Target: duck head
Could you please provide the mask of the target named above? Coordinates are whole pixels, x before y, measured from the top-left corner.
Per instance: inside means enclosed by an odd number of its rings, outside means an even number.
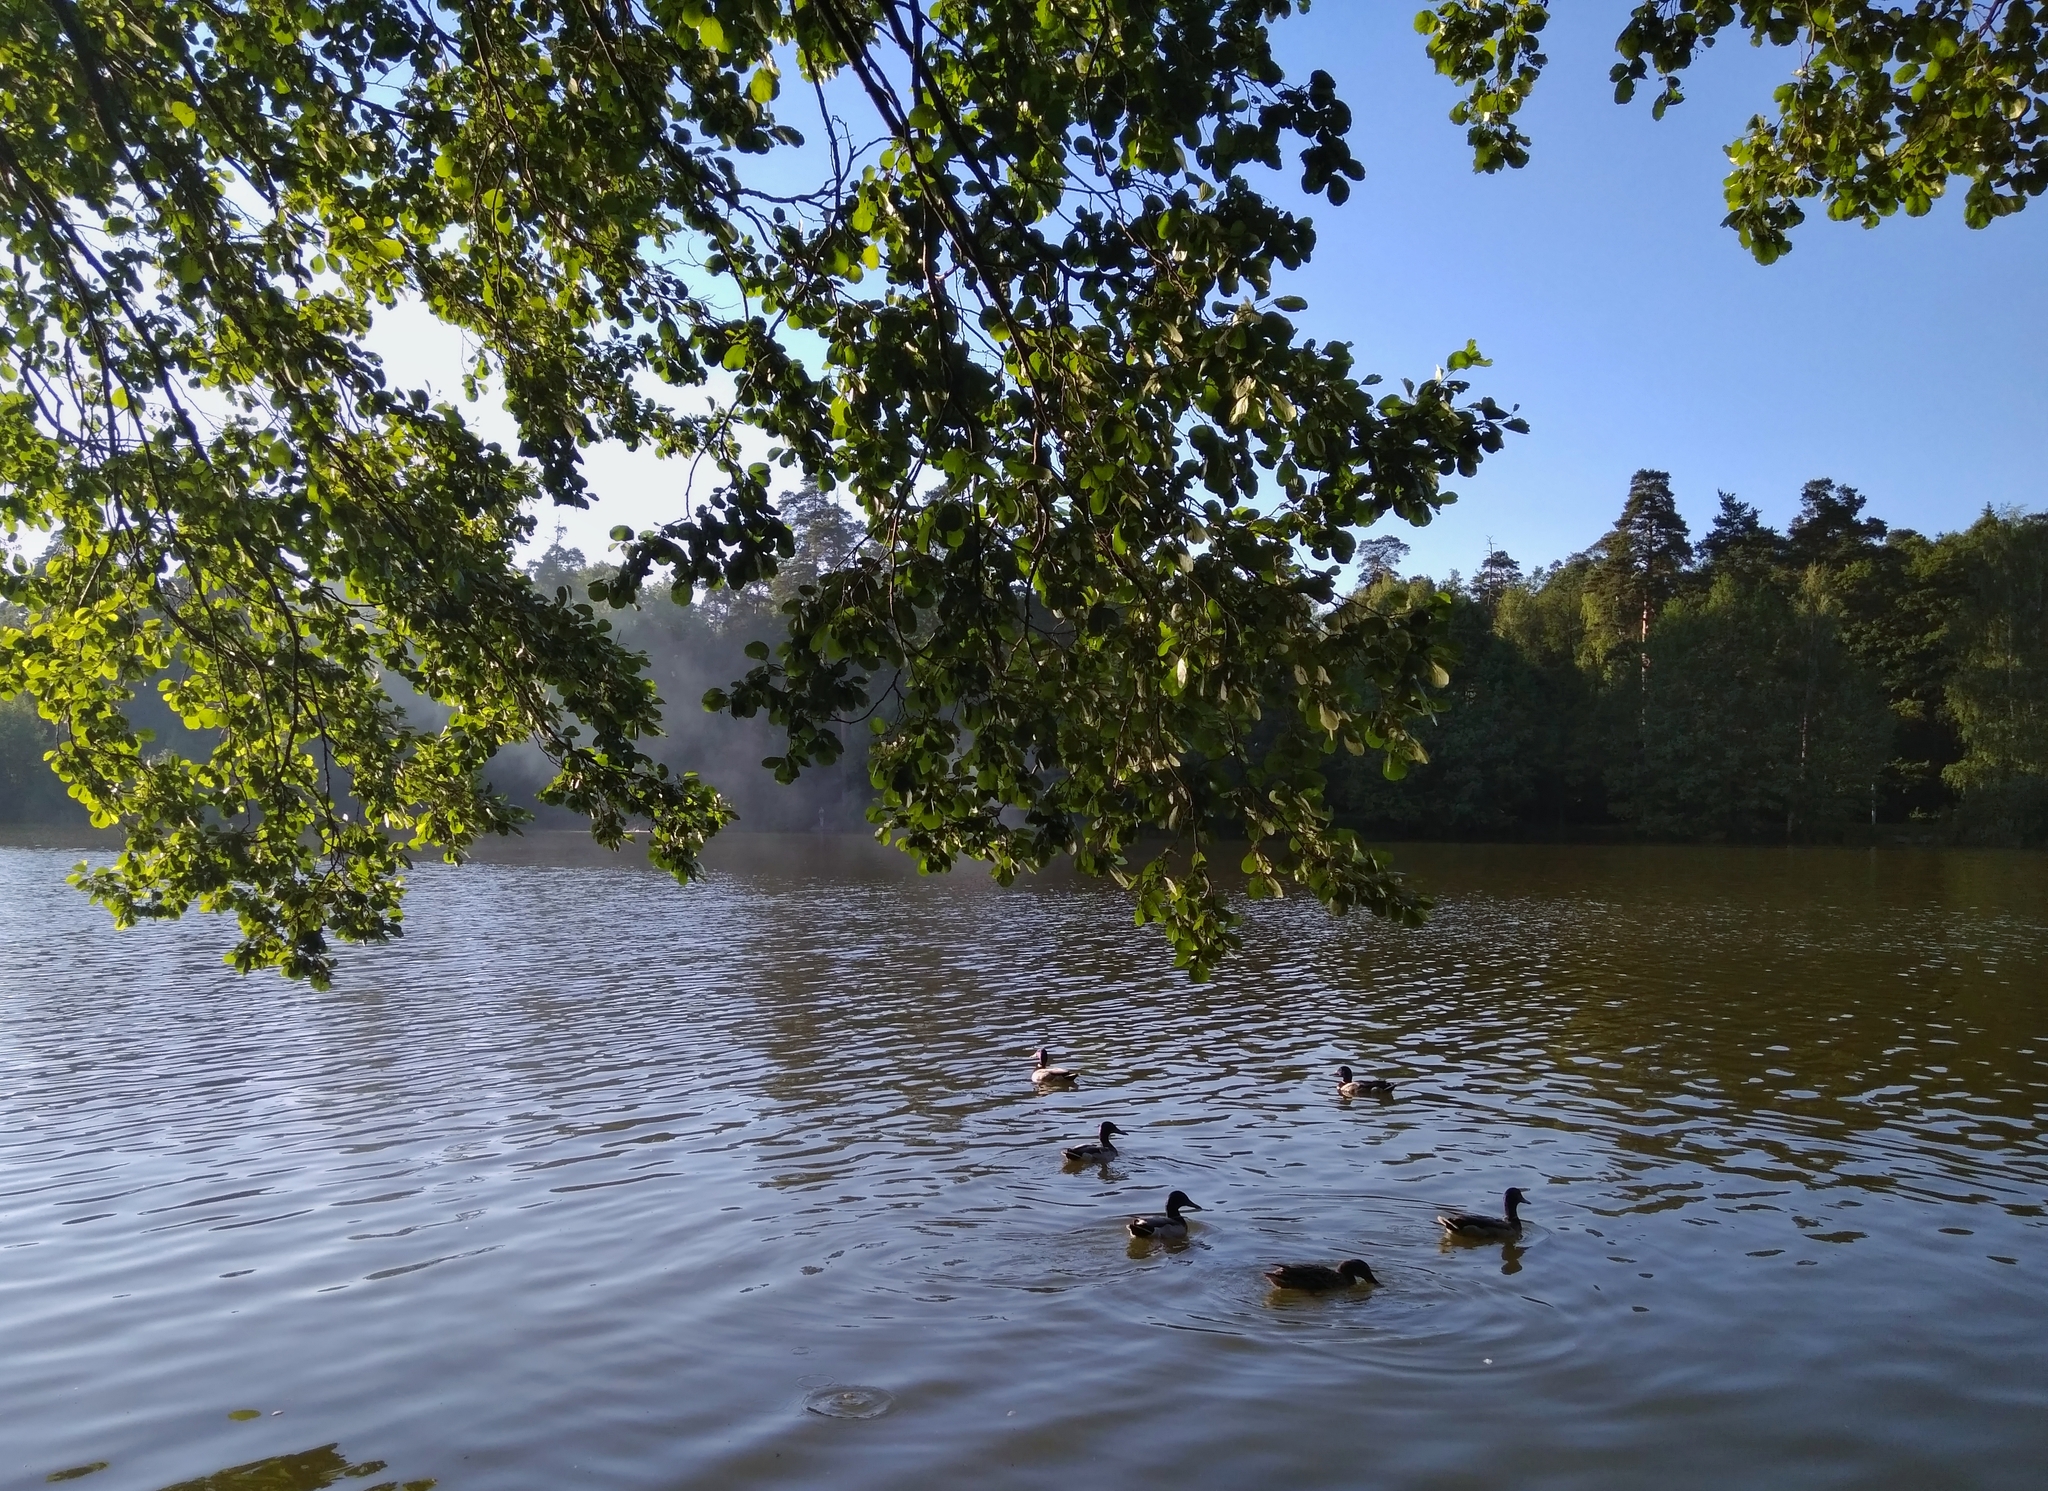
[[[1504,1203],[1507,1214],[1510,1218],[1514,1217],[1519,1206],[1526,1203],[1528,1198],[1522,1188],[1516,1187],[1508,1190],[1505,1194]]]
[[[1033,1056],[1034,1063],[1041,1068],[1045,1067],[1049,1064],[1051,1056],[1048,1048],[1041,1046],[1034,1051]]]
[[[1362,1260],[1353,1259],[1345,1261],[1338,1266],[1338,1272],[1345,1277],[1354,1281],[1375,1285],[1380,1284],[1367,1263]]]
[[[1122,1135],[1126,1133],[1112,1122],[1105,1121],[1100,1125],[1099,1134],[1100,1140],[1106,1144],[1112,1135]]]
[[[1204,1209],[1189,1198],[1183,1191],[1175,1190],[1167,1198],[1166,1209],[1168,1216],[1178,1216],[1181,1211],[1188,1210],[1200,1211]]]
[[[1347,1083],[1353,1080],[1353,1070],[1347,1065],[1341,1065],[1338,1070],[1338,1080],[1342,1083]]]

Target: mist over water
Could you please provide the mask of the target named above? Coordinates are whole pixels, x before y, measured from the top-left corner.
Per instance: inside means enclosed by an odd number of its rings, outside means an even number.
[[[1413,933],[1291,902],[1259,908],[1244,956],[1192,987],[1114,891],[1056,876],[1004,893],[972,871],[929,881],[863,843],[823,838],[727,840],[710,881],[688,889],[619,861],[422,867],[401,944],[351,952],[329,993],[223,970],[226,929],[197,921],[118,936],[61,881],[75,851],[0,851],[0,1488],[79,1468],[94,1491],[349,1485],[558,1488],[1115,1484],[1465,1486],[2033,1487],[2048,1440],[2048,992],[2048,863],[2018,854],[1404,847],[1397,857],[1444,899],[1433,925]],[[1494,1211],[1509,1184],[1531,1195],[1518,1244],[1445,1246],[1431,1218],[1444,1205]],[[1263,1267],[1367,1258],[1383,1287],[1318,1298],[1273,1294]],[[1120,1224],[1180,1187],[1204,1206],[1185,1245],[1134,1244]],[[1063,1167],[1059,1153],[1111,1118],[1128,1132],[1109,1167]],[[1337,1064],[1406,1079],[1394,1102],[1337,1098]],[[1029,1052],[1043,1042],[1083,1073],[1075,1091],[1034,1092]]]

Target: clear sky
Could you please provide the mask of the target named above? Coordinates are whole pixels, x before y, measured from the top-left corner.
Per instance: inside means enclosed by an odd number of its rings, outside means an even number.
[[[1457,92],[1432,70],[1411,20],[1420,0],[1323,0],[1308,15],[1279,23],[1275,42],[1291,78],[1327,68],[1354,111],[1353,146],[1369,173],[1343,208],[1314,204],[1320,240],[1313,264],[1281,288],[1307,296],[1304,333],[1354,342],[1363,369],[1422,377],[1472,337],[1496,364],[1475,374],[1476,389],[1520,407],[1534,427],[1458,488],[1462,499],[1428,529],[1388,528],[1413,544],[1410,570],[1470,572],[1493,542],[1531,566],[1589,546],[1612,521],[1635,468],[1665,468],[1696,533],[1710,522],[1720,487],[1735,492],[1782,526],[1804,480],[1825,475],[1862,489],[1875,516],[1930,532],[1966,525],[1987,504],[2048,508],[2041,458],[2048,435],[2048,201],[1979,233],[1963,227],[1959,192],[1918,221],[1895,216],[1873,231],[1827,221],[1817,204],[1786,259],[1759,267],[1720,224],[1726,147],[1797,61],[1793,51],[1723,44],[1693,69],[1686,102],[1654,122],[1645,101],[1617,107],[1606,78],[1627,0],[1571,0],[1544,34],[1552,65],[1524,114],[1535,156],[1523,171],[1476,176],[1460,129],[1445,118]],[[617,450],[597,450],[588,462],[598,507],[542,515],[542,544],[557,520],[595,558],[612,524],[650,525],[681,514],[680,474]],[[386,317],[378,338],[398,377],[455,389],[456,345],[415,310]]]
[[[2048,427],[2048,201],[1978,232],[1963,227],[1959,191],[1918,221],[1896,215],[1872,231],[1828,221],[1816,203],[1785,259],[1759,267],[1721,224],[1725,149],[1798,60],[1791,50],[1722,44],[1690,73],[1687,101],[1654,122],[1644,99],[1617,107],[1606,76],[1627,3],[1587,0],[1556,6],[1544,41],[1552,63],[1523,116],[1536,145],[1528,167],[1487,177],[1472,173],[1462,131],[1445,119],[1456,89],[1431,70],[1411,23],[1417,0],[1327,0],[1274,33],[1290,76],[1326,67],[1354,111],[1353,145],[1369,173],[1345,208],[1318,210],[1319,251],[1300,279],[1316,334],[1353,340],[1362,364],[1401,377],[1428,370],[1471,336],[1495,362],[1476,387],[1522,409],[1534,428],[1492,459],[1431,528],[1411,533],[1413,569],[1471,571],[1491,538],[1526,564],[1557,559],[1594,541],[1613,519],[1635,468],[1665,468],[1696,532],[1712,519],[1718,487],[1734,491],[1782,526],[1805,480],[1827,475],[1862,489],[1875,516],[1930,532],[1967,525],[1986,504],[2048,507],[2043,461]]]

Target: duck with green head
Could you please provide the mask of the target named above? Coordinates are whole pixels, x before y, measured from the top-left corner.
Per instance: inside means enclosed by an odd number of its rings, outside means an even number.
[[[1131,1237],[1145,1239],[1179,1239],[1188,1236],[1189,1225],[1182,1215],[1183,1211],[1199,1211],[1205,1209],[1194,1203],[1183,1191],[1174,1190],[1167,1199],[1164,1213],[1132,1216],[1126,1224]]]
[[[1062,1150],[1063,1157],[1068,1163],[1083,1164],[1094,1164],[1105,1163],[1115,1158],[1119,1152],[1111,1141],[1111,1135],[1120,1135],[1125,1132],[1112,1122],[1104,1120],[1099,1129],[1098,1142],[1079,1144]]]
[[[1380,1282],[1365,1261],[1352,1259],[1331,1267],[1318,1264],[1284,1264],[1265,1270],[1265,1277],[1275,1288],[1311,1292],[1324,1292],[1351,1288],[1358,1284],[1377,1286]]]
[[[1395,1092],[1395,1085],[1391,1080],[1380,1078],[1354,1079],[1353,1071],[1347,1064],[1338,1068],[1338,1093],[1345,1098],[1368,1097],[1392,1097]]]
[[[1518,1214],[1519,1206],[1527,1201],[1526,1193],[1520,1188],[1509,1188],[1504,1195],[1505,1218],[1473,1213],[1451,1213],[1439,1215],[1436,1219],[1448,1238],[1475,1241],[1497,1241],[1520,1237],[1523,1226]]]

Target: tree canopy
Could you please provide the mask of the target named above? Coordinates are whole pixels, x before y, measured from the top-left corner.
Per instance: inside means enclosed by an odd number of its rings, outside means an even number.
[[[1430,759],[1397,785],[1338,763],[1327,796],[1339,820],[1364,830],[1442,837],[1606,837],[1787,842],[1885,839],[2002,844],[2048,842],[2048,514],[1986,511],[1965,530],[1930,537],[1863,516],[1863,494],[1827,479],[1806,483],[1799,514],[1785,533],[1763,524],[1753,506],[1723,491],[1718,516],[1649,617],[1615,605],[1607,565],[1640,521],[1645,474],[1640,473],[1613,528],[1586,551],[1524,577],[1508,555],[1495,552],[1469,582],[1412,577],[1374,582],[1452,594],[1447,628],[1459,652],[1450,711],[1421,731]],[[1671,535],[1683,544],[1686,525],[1673,513]]]
[[[1202,852],[1219,827],[1249,838],[1249,885],[1415,920],[1420,899],[1328,815],[1319,763],[1340,745],[1402,774],[1447,683],[1443,596],[1338,592],[1362,531],[1386,516],[1422,523],[1520,421],[1459,376],[1482,359],[1470,345],[1434,374],[1386,387],[1342,344],[1303,336],[1280,282],[1317,244],[1291,190],[1340,205],[1362,173],[1332,76],[1285,79],[1269,45],[1289,0],[566,0],[432,5],[410,0],[0,0],[0,515],[10,539],[0,694],[28,693],[59,730],[51,765],[98,822],[126,830],[126,852],[80,881],[123,924],[200,906],[240,917],[234,963],[325,979],[331,943],[395,933],[406,853],[509,830],[519,816],[486,775],[501,748],[532,741],[554,767],[541,800],[587,817],[604,843],[644,826],[655,862],[685,878],[731,810],[710,785],[651,752],[665,704],[602,612],[661,586],[679,602],[768,580],[797,547],[777,494],[805,488],[852,502],[864,536],[786,591],[784,636],[708,705],[775,725],[783,780],[838,757],[849,727],[867,728],[879,832],[935,869],[972,855],[1005,879],[1060,855],[1121,880],[1198,976],[1233,944],[1232,916]],[[1927,5],[1908,48],[1924,88],[1820,132],[1752,141],[1762,195],[1735,215],[1747,243],[1767,254],[1810,184],[1865,213],[1919,208],[1951,173],[1971,176],[1973,221],[2038,191],[2035,21],[2027,7]],[[536,584],[517,562],[543,504],[587,505],[583,453],[608,440],[674,460],[676,520],[632,533],[595,596]],[[1451,2],[1430,21],[1437,65],[1468,82],[1480,166],[1518,162],[1512,115],[1539,65],[1540,6]],[[473,350],[470,395],[501,397],[519,433],[507,451],[367,348],[378,315],[422,307]],[[1673,78],[1734,15],[1734,6],[1645,5],[1623,45]],[[1758,33],[1863,59],[1890,12],[1751,7]],[[181,750],[153,749],[136,707],[155,700],[188,735]],[[1961,99],[1984,106],[1945,132],[1914,122]],[[1871,131],[1899,121],[1919,152],[1902,164]],[[1812,108],[1864,108],[1855,70]],[[398,709],[400,691],[433,703],[434,724]],[[1997,13],[1958,42],[1949,21]]]

